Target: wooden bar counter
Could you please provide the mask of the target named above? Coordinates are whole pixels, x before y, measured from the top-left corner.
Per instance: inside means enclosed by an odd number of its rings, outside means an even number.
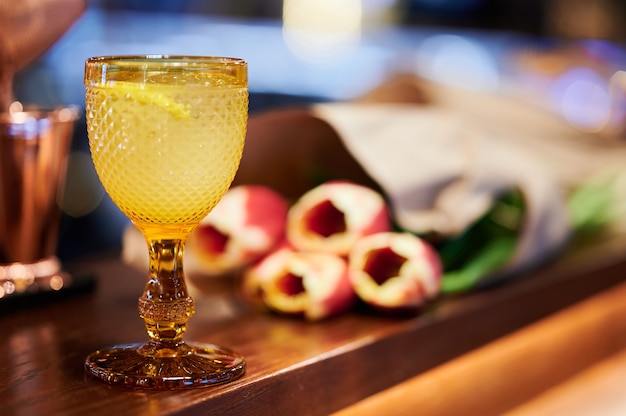
[[[247,357],[247,372],[241,379],[226,385],[180,391],[152,391],[109,386],[84,375],[83,362],[87,354],[103,347],[147,340],[143,323],[137,314],[137,301],[145,282],[145,275],[123,264],[116,255],[89,259],[67,266],[73,276],[93,275],[96,283],[92,290],[39,304],[3,308],[0,314],[0,415],[162,415],[185,414],[246,415],[327,415],[335,412],[346,411],[371,397],[419,382],[414,381],[478,352],[491,359],[503,349],[483,350],[504,337],[601,292],[617,286],[626,279],[626,237],[615,237],[586,247],[573,250],[552,264],[530,274],[490,289],[467,295],[441,299],[415,317],[390,317],[364,311],[357,311],[321,323],[309,323],[256,310],[239,298],[235,281],[217,282],[211,290],[196,296],[196,313],[191,320],[186,339],[231,347]],[[539,363],[528,357],[527,365],[550,365],[550,359]],[[481,360],[472,360],[477,375],[481,373]],[[453,388],[447,397],[454,402]],[[445,384],[439,394],[447,395]]]

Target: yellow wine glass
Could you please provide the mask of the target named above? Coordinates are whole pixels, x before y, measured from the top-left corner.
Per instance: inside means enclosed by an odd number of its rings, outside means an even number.
[[[116,346],[91,353],[84,362],[87,373],[109,383],[148,388],[165,389],[212,385],[238,379],[245,371],[245,359],[230,349],[214,345],[186,343],[183,339],[188,320],[194,312],[194,303],[187,291],[183,269],[184,244],[189,234],[220,200],[231,185],[241,158],[246,130],[248,111],[247,63],[239,58],[148,55],[144,56],[91,57],[85,62],[86,116],[91,154],[100,180],[113,201],[142,232],[146,239],[150,258],[147,284],[139,302],[139,314],[144,321],[150,339],[145,343]]]

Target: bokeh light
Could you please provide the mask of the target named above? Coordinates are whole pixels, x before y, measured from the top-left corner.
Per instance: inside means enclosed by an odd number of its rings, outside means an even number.
[[[481,44],[469,38],[450,34],[438,34],[426,38],[418,49],[416,64],[418,73],[429,79],[449,85],[470,89],[481,90],[496,90],[499,86],[499,71],[497,63],[490,52]]]
[[[555,106],[565,120],[578,129],[589,132],[598,132],[607,126],[611,117],[612,109],[612,102],[607,81],[602,76],[592,69],[585,67],[575,67],[566,71],[555,80],[551,89],[551,97]]]
[[[331,62],[354,49],[358,45],[361,34],[362,8],[360,0],[284,0],[283,7],[283,36],[285,43],[294,55],[307,62],[321,64]]]

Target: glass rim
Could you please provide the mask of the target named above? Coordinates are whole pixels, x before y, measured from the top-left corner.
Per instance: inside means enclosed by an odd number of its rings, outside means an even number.
[[[166,55],[150,54],[148,55],[120,55],[96,56],[89,58],[85,61],[84,84],[91,87],[100,87],[120,81],[147,85],[147,77],[152,74],[159,74],[163,72],[198,73],[221,73],[230,75],[238,82],[228,83],[230,87],[238,86],[240,87],[247,86],[248,68],[246,61],[240,58],[220,56],[184,55]],[[122,74],[143,74],[143,79],[139,78],[133,80],[123,79]],[[193,83],[186,86],[202,85]]]
[[[95,56],[87,58],[85,62],[87,65],[102,64],[114,64],[118,63],[122,65],[134,63],[147,64],[154,64],[160,66],[164,64],[181,65],[199,63],[209,63],[229,65],[247,65],[247,62],[242,58],[226,56],[200,55],[192,55],[148,54],[143,55],[139,54],[132,54],[128,55],[111,55]]]

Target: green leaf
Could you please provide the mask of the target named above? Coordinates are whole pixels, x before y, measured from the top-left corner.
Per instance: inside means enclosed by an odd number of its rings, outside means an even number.
[[[442,293],[462,293],[473,289],[486,277],[506,264],[515,252],[520,231],[524,220],[525,206],[522,193],[515,190],[500,197],[486,214],[469,227],[465,232],[456,238],[445,241],[438,249],[444,269]],[[625,190],[620,190],[626,177],[618,172],[606,172],[584,182],[568,195],[567,208],[574,231],[577,235],[595,233],[604,229],[626,214],[626,201],[619,197]]]
[[[608,225],[616,219],[617,212],[616,207],[618,204],[617,192],[619,178],[614,175],[601,175],[585,182],[573,191],[570,195],[567,202],[567,208],[574,230],[578,233],[589,233],[597,231]]]
[[[487,275],[503,266],[511,257],[515,251],[517,244],[517,238],[512,236],[503,236],[489,242],[480,248],[472,259],[461,268],[443,274],[442,293],[456,293],[465,292],[471,289]]]
[[[461,292],[471,290],[482,278],[496,270],[506,263],[514,253],[519,232],[524,219],[525,205],[522,193],[518,190],[513,190],[497,198],[490,210],[456,238],[450,239],[437,247],[444,268],[443,283],[443,293]]]

